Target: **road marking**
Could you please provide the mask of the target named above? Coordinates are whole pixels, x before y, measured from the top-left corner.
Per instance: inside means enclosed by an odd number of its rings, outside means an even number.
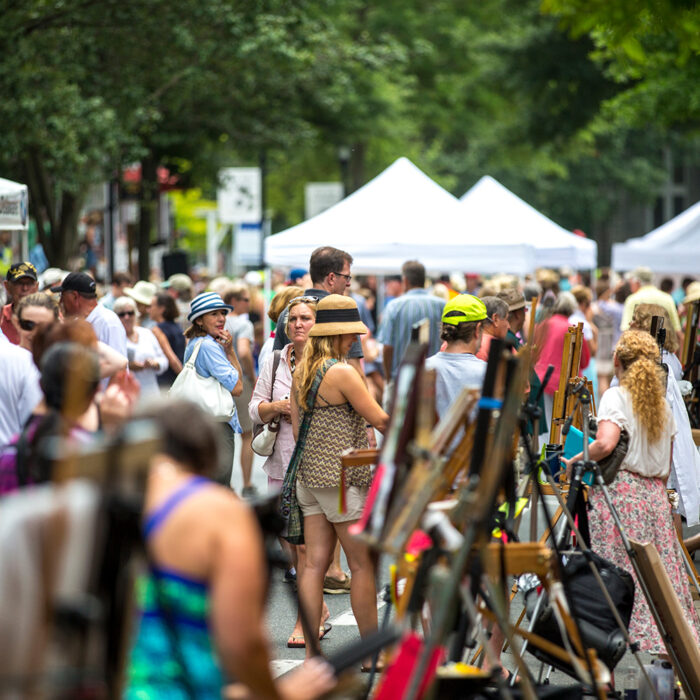
[[[350,607],[329,620],[330,623],[334,626],[357,626],[357,623],[351,608]],[[383,598],[383,593],[377,596],[377,610],[379,610],[386,604]]]
[[[272,677],[275,678],[285,674],[303,663],[303,660],[295,659],[277,659],[270,662],[270,669]]]

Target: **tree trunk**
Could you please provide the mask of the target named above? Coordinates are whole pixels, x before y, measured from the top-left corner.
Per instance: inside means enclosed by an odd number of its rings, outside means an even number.
[[[150,252],[151,234],[155,218],[158,192],[157,171],[157,163],[152,153],[141,162],[141,177],[140,210],[138,230],[138,269],[139,279],[147,281],[150,277]]]
[[[350,177],[349,190],[346,194],[350,194],[364,185],[366,181],[365,174],[366,143],[362,142],[354,143],[351,149],[350,168]]]
[[[42,156],[38,150],[32,148],[24,164],[29,193],[30,208],[37,225],[38,238],[43,247],[50,265],[66,268],[71,257],[77,253],[77,228],[82,196],[67,192],[61,193],[60,207],[56,207],[56,193],[44,166]]]

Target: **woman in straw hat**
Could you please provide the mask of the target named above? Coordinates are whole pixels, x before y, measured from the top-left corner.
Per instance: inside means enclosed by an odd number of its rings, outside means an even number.
[[[351,571],[351,605],[362,637],[369,634],[377,628],[375,569],[367,545],[349,535],[349,527],[360,518],[372,476],[369,465],[349,470],[346,493],[339,494],[341,482],[341,455],[346,449],[367,447],[367,424],[383,432],[388,422],[388,416],[370,394],[359,373],[343,360],[358,336],[368,331],[361,321],[356,302],[350,297],[332,294],[318,301],[315,323],[295,371],[292,388],[291,420],[297,442],[285,480],[285,490],[292,489],[303,516],[303,539],[306,545],[306,563],[299,580],[300,599],[311,621],[321,619],[322,593],[324,577],[332,557],[336,534],[346,554]],[[343,512],[339,512],[339,501],[344,495],[346,503]],[[307,657],[312,652],[307,645]]]

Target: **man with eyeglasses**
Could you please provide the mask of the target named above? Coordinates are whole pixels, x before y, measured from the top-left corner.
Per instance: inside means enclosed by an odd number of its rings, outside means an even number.
[[[108,345],[127,358],[127,341],[125,329],[117,315],[111,310],[97,302],[96,283],[94,279],[84,272],[71,272],[66,276],[61,284],[50,288],[52,292],[61,294],[61,303],[66,317],[83,319],[92,325],[98,340]]]
[[[4,283],[8,302],[2,309],[2,316],[0,322],[0,328],[8,340],[15,345],[19,344],[20,340],[19,334],[12,320],[14,310],[21,299],[38,291],[38,277],[37,270],[31,262],[22,262],[10,266],[6,275],[6,279]]]
[[[352,277],[350,273],[353,259],[349,253],[326,245],[313,251],[310,260],[309,272],[313,287],[304,291],[304,295],[320,299],[331,294],[345,294],[351,283]],[[274,350],[281,350],[289,341],[285,331],[288,312],[285,309],[279,317],[275,333]],[[361,344],[358,339],[353,345],[348,355],[348,361],[365,377],[359,361],[363,356]]]

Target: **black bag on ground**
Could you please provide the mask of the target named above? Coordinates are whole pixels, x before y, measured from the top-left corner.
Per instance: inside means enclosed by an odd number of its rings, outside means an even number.
[[[626,648],[625,640],[609,607],[585,555],[575,555],[568,560],[564,567],[564,575],[568,584],[569,604],[572,615],[578,623],[585,646],[594,648],[599,658],[612,671],[624,655]],[[635,585],[631,574],[593,552],[589,553],[623,622],[628,630],[633,607]],[[545,596],[533,632],[562,647],[562,641],[553,610],[544,591]],[[528,645],[528,650],[537,658],[569,674],[575,674],[571,666],[543,652],[532,645]],[[530,620],[537,603],[537,590],[533,588],[525,594],[526,615]]]

